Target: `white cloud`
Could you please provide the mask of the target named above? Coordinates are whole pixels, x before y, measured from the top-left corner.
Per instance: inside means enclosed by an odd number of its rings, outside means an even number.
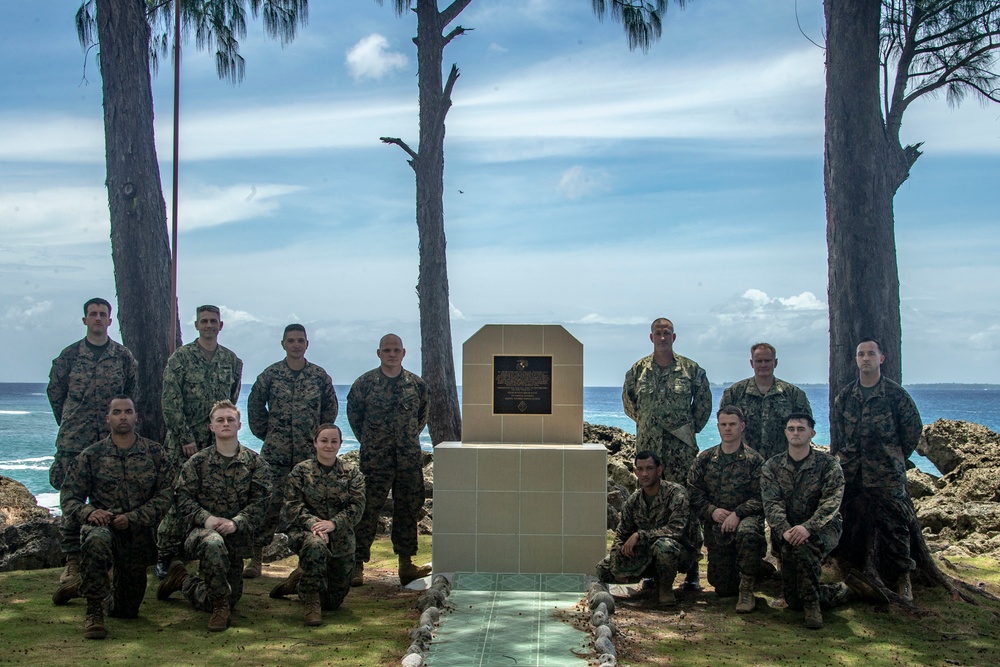
[[[449,300],[450,315],[452,320],[465,320],[466,316]]]
[[[188,231],[216,226],[236,221],[267,217],[279,209],[281,197],[304,190],[299,186],[276,184],[249,184],[239,183],[223,187],[203,185],[198,185],[185,188],[179,206],[178,217],[181,231]],[[170,199],[170,192],[165,192],[165,198]]]
[[[231,308],[224,305],[220,307],[222,321],[228,324],[259,323],[263,323],[266,321],[249,312],[242,310]]]
[[[1000,349],[1000,325],[994,324],[981,331],[975,333],[968,337],[968,342],[969,346],[972,350],[983,351],[995,351]]]
[[[363,38],[348,51],[345,60],[349,71],[354,80],[371,79],[381,79],[392,72],[405,69],[409,63],[406,55],[400,52],[394,52],[390,50],[388,39],[376,32]]]
[[[52,311],[53,305],[52,301],[48,300],[37,300],[30,296],[25,296],[16,303],[8,307],[4,312],[3,319],[5,326],[12,326],[16,328],[22,328],[27,325],[33,326],[33,320]]]
[[[577,320],[571,320],[569,324],[599,324],[619,326],[632,326],[646,323],[650,321],[650,318],[645,316],[633,316],[611,317],[602,315],[598,313],[590,313]]]
[[[576,165],[565,171],[561,177],[557,189],[563,196],[569,199],[578,199],[588,195],[597,194],[610,190],[609,182],[610,174],[604,169],[591,169],[585,170],[582,166]]]

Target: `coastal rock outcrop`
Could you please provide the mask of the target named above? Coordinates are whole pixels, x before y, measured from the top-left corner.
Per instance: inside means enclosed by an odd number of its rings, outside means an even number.
[[[924,428],[917,452],[929,459],[944,475],[927,483],[909,471],[908,483],[916,511],[931,549],[973,555],[1000,555],[1000,435],[981,425],[968,422],[940,419]]]
[[[50,568],[60,566],[63,560],[59,547],[59,519],[52,516],[46,508],[38,506],[37,501],[24,485],[12,479],[0,475],[0,571]]]

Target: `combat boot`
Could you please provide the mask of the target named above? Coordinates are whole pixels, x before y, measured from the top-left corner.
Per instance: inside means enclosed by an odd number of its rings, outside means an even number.
[[[104,623],[104,618],[103,599],[96,597],[92,598],[88,598],[87,611],[85,620],[83,633],[85,639],[103,639],[107,637],[107,632]]]
[[[657,582],[658,604],[661,606],[674,606],[677,602],[673,589],[673,577],[658,577]]]
[[[748,613],[754,611],[756,604],[756,599],[754,595],[754,586],[755,582],[754,577],[746,575],[741,575],[738,601],[735,609],[737,613]]]
[[[304,624],[307,626],[318,626],[322,624],[322,616],[320,594],[317,592],[303,594],[304,612]]]
[[[244,567],[242,575],[244,579],[251,579],[259,577],[262,571],[262,547],[253,546],[251,552],[251,557],[249,563]]]
[[[909,603],[913,603],[913,595],[910,574],[907,572],[900,575],[897,584],[897,593],[903,600]]]
[[[207,626],[208,631],[213,632],[221,632],[228,628],[230,616],[230,607],[228,597],[220,597],[222,598],[212,599],[212,613]]]
[[[804,608],[804,627],[811,629],[819,629],[823,628],[823,624],[822,613],[819,601],[810,601],[805,603]]]
[[[78,552],[67,554],[65,567],[59,578],[61,584],[71,583],[80,579],[80,572],[81,554]]]
[[[79,590],[82,582],[79,576],[76,579],[62,585],[57,590],[52,596],[52,600],[55,605],[61,606],[66,604],[72,599],[80,596]]]
[[[269,597],[276,599],[295,593],[297,589],[298,584],[302,577],[303,573],[300,568],[295,568],[284,581],[274,587],[269,593]]]
[[[352,573],[351,584],[352,587],[364,586],[364,578],[363,574],[364,570],[364,563],[359,561],[355,563]]]
[[[160,600],[165,600],[169,598],[172,593],[181,589],[188,576],[189,576],[183,562],[178,560],[173,562],[170,567],[167,576],[161,583],[157,591],[157,598]]]
[[[400,584],[404,586],[419,578],[425,577],[430,575],[432,571],[432,566],[422,566],[418,567],[413,564],[410,556],[399,555],[398,575],[400,580]]]

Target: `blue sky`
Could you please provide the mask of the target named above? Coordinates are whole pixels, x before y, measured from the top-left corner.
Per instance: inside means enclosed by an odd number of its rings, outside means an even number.
[[[662,314],[675,320],[678,352],[699,361],[715,383],[749,376],[749,343],[767,339],[779,349],[778,375],[794,382],[825,382],[827,365],[826,254],[822,167],[824,70],[823,35],[821,0],[694,1],[668,12],[663,38],[646,54],[629,52],[620,25],[595,20],[587,0],[474,0],[458,23],[475,29],[448,46],[444,61],[461,69],[447,123],[445,209],[456,359],[461,362],[461,342],[486,323],[559,323],[584,342],[587,385],[618,385],[630,363],[649,352],[648,322]],[[380,144],[378,136],[398,136],[417,146],[415,21],[371,0],[312,1],[308,27],[284,50],[254,23],[242,45],[247,78],[236,88],[216,79],[213,59],[187,43],[182,66],[179,291],[184,340],[193,339],[194,306],[207,302],[222,305],[226,326],[219,339],[245,359],[246,382],[282,355],[278,342],[285,323],[304,322],[312,344],[308,356],[344,385],[375,364],[377,338],[389,330],[403,335],[409,368],[420,371],[413,175],[399,148]],[[79,48],[72,19],[78,3],[2,1],[0,91],[0,381],[42,381],[59,349],[83,335],[80,304],[93,295],[115,297],[106,194],[100,76],[94,53]],[[1000,372],[997,176],[1000,165],[1000,109],[968,101],[959,109],[930,98],[906,111],[904,141],[924,141],[924,152],[895,199],[903,320],[904,380],[908,382],[997,382]],[[166,62],[154,80],[157,137],[165,197],[170,201],[171,65]]]

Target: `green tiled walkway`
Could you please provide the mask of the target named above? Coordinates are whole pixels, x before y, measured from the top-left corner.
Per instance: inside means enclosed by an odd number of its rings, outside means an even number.
[[[455,605],[454,610],[444,614],[426,660],[427,667],[582,667],[586,665],[585,655],[588,636],[560,618],[556,611],[572,608],[583,596],[584,577],[579,575],[456,573],[449,601]]]

